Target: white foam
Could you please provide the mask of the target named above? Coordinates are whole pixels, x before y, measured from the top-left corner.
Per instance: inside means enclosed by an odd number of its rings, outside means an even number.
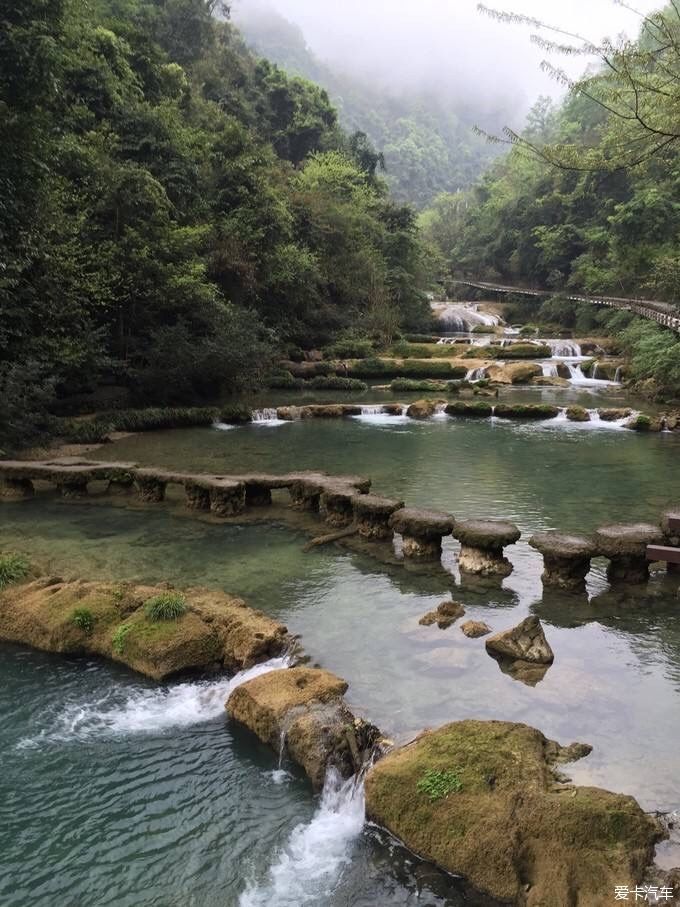
[[[66,705],[56,716],[53,728],[35,737],[23,739],[16,745],[20,748],[35,746],[41,743],[60,743],[103,735],[122,735],[161,732],[173,727],[189,726],[217,718],[224,714],[225,704],[232,691],[245,682],[273,670],[288,667],[291,662],[289,656],[281,656],[240,672],[231,679],[180,683],[174,686],[151,689],[139,688],[130,692],[122,702],[120,692],[114,688],[106,695],[90,702]]]
[[[211,426],[215,429],[221,431],[229,431],[237,428],[237,425],[220,422],[216,422]]]
[[[363,782],[353,778],[343,782],[336,770],[329,767],[319,807],[309,823],[298,825],[292,832],[287,842],[276,856],[264,883],[250,883],[239,899],[239,907],[299,907],[324,904],[336,885],[343,868],[351,862],[352,844],[362,832],[365,815],[365,806]]]

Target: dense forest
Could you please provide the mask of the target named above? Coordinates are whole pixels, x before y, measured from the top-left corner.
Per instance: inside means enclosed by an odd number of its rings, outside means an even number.
[[[395,199],[412,204],[419,209],[426,207],[441,193],[469,187],[498,154],[498,150],[473,131],[473,125],[481,121],[501,124],[503,115],[500,110],[483,113],[464,91],[442,86],[439,95],[432,91],[389,91],[364,79],[336,70],[319,60],[308,47],[302,31],[271,8],[246,3],[237,9],[238,23],[246,39],[256,52],[280,65],[288,72],[306,77],[325,88],[337,109],[342,126],[351,133],[363,131],[382,154],[386,180]],[[487,99],[486,103],[493,109],[493,99]]]
[[[468,191],[440,195],[420,219],[425,236],[440,249],[454,278],[470,276],[522,286],[535,286],[556,291],[540,312],[528,305],[516,307],[515,315],[577,328],[581,333],[603,329],[620,330],[632,319],[589,307],[570,304],[559,295],[563,290],[652,298],[680,306],[680,139],[676,116],[680,103],[680,14],[671,7],[644,22],[637,42],[602,49],[603,67],[573,85],[563,104],[557,105],[542,97],[530,113],[523,134],[506,133],[512,148]],[[680,347],[676,336],[649,323],[635,325],[622,336],[634,358],[636,377],[654,378],[667,387],[680,387]]]
[[[363,135],[346,136],[325,91],[252,55],[228,19],[228,10],[201,0],[28,0],[4,8],[0,52],[0,124],[4,140],[0,171],[0,431],[5,437],[39,428],[63,400],[90,396],[148,403],[194,402],[252,382],[287,345],[319,345],[349,330],[391,334],[400,326],[417,328],[429,311],[423,291],[428,283],[413,210],[391,200],[379,172],[379,157]]]

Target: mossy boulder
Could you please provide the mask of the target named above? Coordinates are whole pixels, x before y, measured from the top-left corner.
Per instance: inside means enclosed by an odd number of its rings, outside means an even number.
[[[490,418],[493,413],[493,405],[487,402],[479,400],[473,400],[471,401],[456,401],[447,405],[445,411],[448,415],[455,416],[466,416],[478,418]]]
[[[317,790],[322,787],[327,768],[332,764],[346,778],[359,769],[367,753],[381,736],[375,727],[354,717],[343,700],[348,684],[329,672],[314,668],[296,667],[266,673],[237,687],[225,704],[230,717],[249,728],[261,740],[278,752],[283,739],[288,756],[302,766]]]
[[[568,421],[580,423],[589,422],[591,418],[589,411],[583,407],[574,405],[567,408],[566,415]]]
[[[627,408],[600,408],[598,411],[599,416],[602,421],[609,422],[620,421],[632,415],[632,410]]]
[[[550,347],[542,344],[520,343],[513,343],[506,346],[500,347],[495,351],[495,358],[503,360],[540,359],[550,358],[552,355],[552,351]]]
[[[47,651],[68,654],[92,654],[120,662],[141,673],[156,680],[190,672],[206,673],[224,669],[235,672],[282,653],[291,644],[286,628],[263,614],[247,607],[243,601],[218,591],[195,589],[186,591],[186,611],[174,620],[152,620],[145,609],[146,602],[168,591],[164,588],[78,581],[65,582],[59,578],[43,578],[9,588],[0,593],[0,639],[25,644]],[[73,620],[76,612],[88,615],[88,620]]]
[[[645,414],[638,414],[631,417],[625,424],[626,428],[639,432],[660,432],[663,427],[662,420]]]
[[[555,418],[559,415],[560,411],[559,407],[549,404],[498,404],[494,410],[494,415],[500,418],[515,420],[543,420]]]
[[[491,366],[488,370],[488,375],[491,380],[496,383],[516,386],[529,384],[535,379],[541,377],[543,373],[541,366],[534,362],[509,362],[504,365]]]
[[[655,843],[663,836],[659,823],[647,816],[633,798],[590,787],[565,786],[553,765],[589,749],[564,749],[534,728],[509,722],[468,720],[446,725],[387,755],[370,770],[366,782],[367,818],[388,829],[412,851],[449,872],[465,877],[473,887],[499,900],[527,907],[566,905],[573,907],[610,907],[616,885],[638,885],[653,857]]]
[[[410,404],[406,412],[406,414],[409,418],[417,420],[425,420],[433,416],[436,410],[436,402],[432,400],[427,400],[423,399]]]

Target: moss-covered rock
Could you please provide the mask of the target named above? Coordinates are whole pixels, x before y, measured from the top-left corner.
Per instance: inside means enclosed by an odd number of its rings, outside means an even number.
[[[494,410],[494,415],[500,418],[521,420],[522,419],[533,419],[540,420],[556,418],[560,411],[559,407],[549,404],[498,404]]]
[[[653,856],[654,844],[663,836],[659,824],[647,816],[633,798],[590,787],[566,787],[558,781],[551,766],[572,756],[531,726],[498,721],[460,721],[424,734],[406,747],[391,752],[371,769],[366,781],[367,817],[388,829],[417,854],[452,873],[464,876],[474,887],[502,901],[529,907],[610,907],[616,885],[637,885]]]
[[[589,422],[591,418],[589,411],[583,407],[574,405],[567,408],[566,415],[568,421],[580,423]]]
[[[485,401],[477,400],[469,401],[456,401],[447,405],[445,411],[448,415],[455,416],[466,416],[478,418],[490,418],[493,413],[493,405]]]
[[[632,415],[632,410],[627,408],[600,408],[598,411],[599,416],[602,421],[609,422],[620,421]]]
[[[631,417],[625,424],[627,428],[639,432],[660,432],[663,427],[662,420],[645,414],[640,413]]]
[[[314,668],[296,667],[266,673],[237,687],[230,696],[226,706],[229,716],[247,727],[278,752],[283,742],[290,758],[303,767],[316,789],[321,789],[328,765],[336,767],[344,777],[349,777],[360,768],[367,753],[381,736],[375,727],[354,717],[342,698],[347,689],[347,683],[329,672]]]
[[[417,420],[424,420],[433,416],[436,410],[436,402],[432,400],[427,400],[423,399],[410,404],[407,409],[406,414],[409,418]]]
[[[291,644],[286,628],[263,614],[247,607],[243,601],[220,592],[201,589],[188,590],[185,595],[187,608],[176,620],[152,620],[143,606],[152,598],[167,591],[162,588],[42,578],[22,585],[8,587],[0,595],[0,639],[27,644],[42,650],[67,654],[92,654],[118,661],[143,674],[157,680],[188,672],[208,672],[221,669],[237,671],[282,653]],[[87,612],[92,617],[87,631],[84,622],[73,621],[75,611]]]

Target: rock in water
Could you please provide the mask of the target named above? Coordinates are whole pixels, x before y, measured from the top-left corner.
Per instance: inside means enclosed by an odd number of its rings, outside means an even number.
[[[461,625],[461,631],[469,638],[478,638],[486,635],[491,632],[491,628],[485,622],[469,620]]]
[[[440,629],[446,629],[452,625],[456,620],[465,615],[465,609],[460,603],[452,601],[443,602],[434,610],[425,614],[419,621],[419,625],[429,626],[436,623]]]
[[[428,419],[435,413],[436,407],[435,401],[429,400],[420,400],[411,404],[408,408],[406,413],[409,418],[420,420]]]
[[[561,759],[563,748],[532,727],[508,722],[467,720],[446,725],[387,755],[370,770],[366,782],[367,817],[388,829],[418,855],[449,872],[464,876],[475,888],[503,902],[530,907],[611,907],[616,886],[640,884],[654,853],[654,844],[664,836],[659,823],[645,814],[633,798],[590,787],[566,787],[554,773],[553,764]]]
[[[530,616],[514,628],[495,634],[486,641],[487,652],[502,658],[549,665],[554,661],[554,654],[545,636],[540,620],[535,616]]]

